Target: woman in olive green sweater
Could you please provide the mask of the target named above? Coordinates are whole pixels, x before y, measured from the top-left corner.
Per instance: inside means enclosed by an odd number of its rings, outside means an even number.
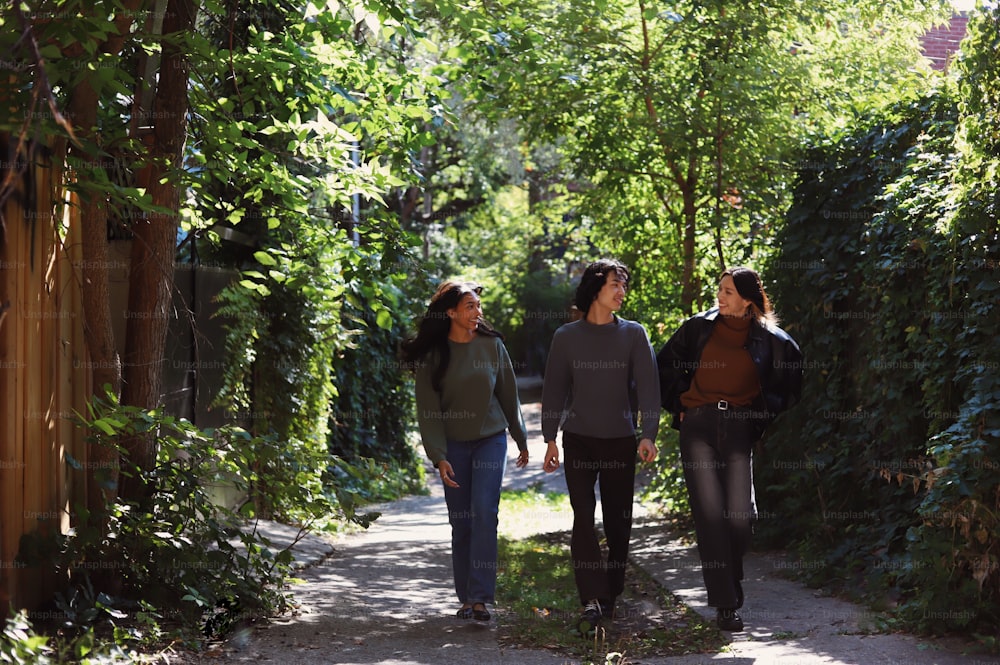
[[[526,436],[512,363],[499,334],[483,320],[479,296],[482,287],[468,283],[445,282],[438,288],[419,326],[417,336],[402,343],[403,359],[414,364],[419,429],[425,451],[442,479],[452,532],[452,558],[455,587],[461,606],[457,615],[462,619],[490,620],[487,604],[493,603],[496,583],[498,506],[506,464],[508,428],[520,451],[516,464],[520,468],[528,463]]]

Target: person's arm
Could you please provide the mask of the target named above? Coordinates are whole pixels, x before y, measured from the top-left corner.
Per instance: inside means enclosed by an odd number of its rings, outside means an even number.
[[[519,454],[516,465],[523,468],[528,462],[527,436],[517,390],[516,377],[510,357],[502,341],[496,337],[498,364],[496,382],[494,391],[508,424],[508,429],[519,450]]]
[[[556,442],[554,439],[546,442],[546,451],[543,464],[543,470],[549,473],[556,471],[560,466],[558,447]]]
[[[547,360],[542,393],[542,433],[547,446],[542,469],[550,473],[559,468],[558,448],[556,442],[557,433],[566,405],[572,378],[571,371],[562,335],[558,329],[553,338]]]
[[[637,401],[640,430],[639,456],[642,461],[647,462],[654,460],[657,453],[655,442],[658,430],[660,411],[660,393],[656,359],[644,327],[638,324],[632,346],[630,362],[636,386]]]
[[[787,410],[800,401],[804,370],[804,357],[797,343],[787,333],[786,332],[784,338],[779,340],[782,349],[781,360],[782,364],[778,372],[781,382],[780,390],[783,398],[782,410]]]
[[[428,457],[432,463],[442,476],[442,480],[448,484],[445,479],[452,476],[441,467],[447,466],[447,471],[451,470],[450,464],[446,461],[447,442],[443,418],[443,409],[441,404],[440,395],[433,387],[431,379],[432,367],[431,358],[427,357],[418,367],[416,372],[415,387],[418,425],[422,443]]]
[[[692,330],[690,322],[685,322],[670,338],[656,357],[661,406],[674,416],[673,427],[677,428],[683,417],[680,396],[685,386],[689,386],[694,365],[693,354]]]

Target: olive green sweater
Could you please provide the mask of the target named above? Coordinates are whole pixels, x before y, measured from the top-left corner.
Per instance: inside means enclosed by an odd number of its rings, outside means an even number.
[[[505,347],[499,338],[485,335],[477,335],[470,343],[459,343],[449,340],[450,360],[442,381],[442,390],[439,394],[432,386],[431,376],[438,360],[435,353],[430,354],[416,369],[416,396],[419,429],[425,451],[434,466],[446,458],[447,441],[473,441],[509,429],[511,435],[520,450],[527,450],[525,426],[521,412],[513,366]]]

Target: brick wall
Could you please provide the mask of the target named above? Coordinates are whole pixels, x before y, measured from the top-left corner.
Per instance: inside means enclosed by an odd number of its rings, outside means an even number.
[[[926,33],[921,39],[921,46],[924,55],[931,60],[933,68],[941,70],[946,68],[953,53],[958,50],[960,42],[965,37],[968,20],[967,14],[962,13],[952,17],[949,23],[935,27]]]

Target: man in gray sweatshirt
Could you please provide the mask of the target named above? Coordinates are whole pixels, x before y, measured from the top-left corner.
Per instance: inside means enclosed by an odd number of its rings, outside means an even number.
[[[637,451],[642,462],[652,462],[657,454],[655,443],[660,414],[658,378],[655,357],[644,328],[640,324],[617,317],[627,289],[630,271],[615,260],[600,260],[587,267],[576,293],[575,304],[585,317],[560,327],[553,338],[547,362],[542,395],[542,431],[547,447],[543,468],[550,473],[559,468],[559,452],[556,442],[557,430],[562,426],[566,481],[574,514],[571,547],[575,580],[584,610],[578,628],[587,634],[604,617],[612,618],[616,597],[623,592],[630,535]],[[604,560],[595,528],[596,499],[594,489],[599,482],[608,557]]]

